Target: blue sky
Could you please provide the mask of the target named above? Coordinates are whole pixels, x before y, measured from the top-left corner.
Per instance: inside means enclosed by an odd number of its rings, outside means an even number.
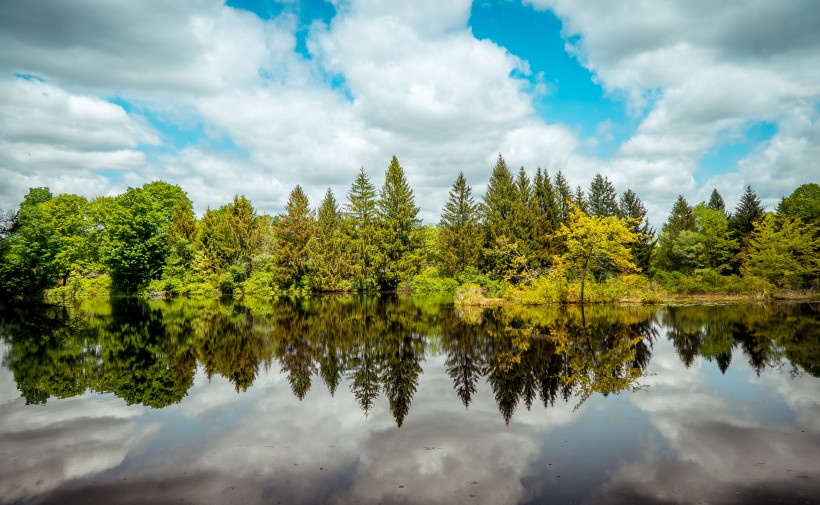
[[[396,154],[405,169],[426,223],[436,221],[456,174],[462,170],[480,198],[499,152],[513,168],[561,170],[573,186],[587,187],[596,172],[611,178],[619,192],[631,187],[646,202],[653,225],[660,227],[678,193],[697,204],[717,187],[730,207],[750,184],[770,209],[800,184],[820,181],[820,112],[820,5],[807,0],[784,3],[750,0],[715,6],[681,0],[646,7],[637,0],[576,2],[568,0],[419,0],[408,4],[382,0],[236,0],[148,1],[122,7],[98,0],[44,1],[0,5],[0,126],[0,208],[15,208],[29,187],[40,186],[87,196],[112,195],[157,178],[181,185],[199,212],[228,203],[235,194],[245,194],[261,212],[279,213],[292,187],[301,184],[315,205],[329,186],[342,202],[359,167],[364,167],[378,187],[390,158]]]

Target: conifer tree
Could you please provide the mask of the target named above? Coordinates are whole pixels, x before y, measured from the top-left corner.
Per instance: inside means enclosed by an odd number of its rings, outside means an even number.
[[[295,288],[304,288],[303,284],[309,272],[310,261],[311,241],[315,239],[316,231],[315,213],[309,208],[309,199],[298,184],[291,192],[285,207],[285,212],[279,215],[279,219],[274,225],[273,233],[274,237],[274,276],[281,287]]]
[[[711,193],[709,201],[707,205],[708,208],[714,210],[726,211],[725,203],[722,197],[716,188]]]
[[[601,176],[601,174],[596,174],[591,182],[588,197],[588,213],[592,216],[614,216],[618,214],[618,206],[616,190],[613,184],[606,178]]]
[[[729,227],[735,238],[743,246],[754,229],[754,224],[763,218],[765,211],[760,200],[750,186],[747,187],[729,221]]]
[[[479,221],[478,208],[471,194],[471,188],[467,183],[464,173],[460,172],[450,191],[448,200],[444,205],[440,223],[439,240],[441,255],[440,261],[442,273],[449,276],[454,275],[469,267],[476,267],[478,262],[481,240],[479,232]]]
[[[535,250],[535,245],[533,239],[533,230],[535,218],[535,209],[533,203],[533,189],[530,180],[522,166],[514,183],[514,193],[515,197],[512,208],[511,217],[512,221],[510,225],[512,235],[509,238],[518,244],[522,254],[529,258],[531,257]]]
[[[669,271],[676,271],[684,268],[683,259],[676,247],[678,240],[682,233],[687,232],[695,233],[695,219],[692,208],[683,196],[679,195],[674,204],[671,210],[667,221],[663,226],[659,237],[655,264],[658,269]]]
[[[636,241],[630,245],[633,256],[638,267],[644,272],[648,271],[652,254],[656,241],[654,237],[654,232],[648,220],[646,208],[636,193],[628,188],[621,196],[619,204],[619,215],[627,221],[627,225],[636,237]]]
[[[588,212],[588,201],[584,192],[580,185],[576,187],[576,189],[572,201],[579,209],[586,213]]]
[[[555,177],[554,187],[556,192],[556,198],[559,210],[559,218],[561,222],[565,224],[568,223],[571,209],[571,204],[573,201],[573,194],[568,182],[560,170],[559,170]]]
[[[480,209],[482,216],[482,225],[484,230],[485,246],[490,247],[497,237],[502,236],[511,237],[512,231],[510,227],[516,193],[513,177],[500,153],[493,170]]]
[[[374,263],[377,250],[375,235],[377,222],[376,199],[376,190],[362,166],[347,195],[348,201],[345,209],[348,221],[348,230],[349,234],[348,251],[354,288],[360,290],[371,290],[377,287],[375,278]]]
[[[550,264],[552,256],[557,253],[555,245],[555,236],[560,224],[560,213],[556,190],[552,184],[548,173],[539,167],[534,178],[533,189],[533,206],[535,210],[533,229],[533,239],[536,251],[534,259],[537,267],[544,267]]]
[[[345,233],[344,227],[345,221],[332,191],[328,189],[317,213],[317,235],[310,252],[311,269],[317,289],[328,291],[345,291],[349,289],[349,265],[346,248],[348,238]]]
[[[378,276],[382,288],[395,289],[402,281],[409,281],[420,269],[420,238],[419,230],[421,223],[417,216],[419,211],[412,191],[407,182],[403,169],[394,155],[386,171],[384,185],[381,190],[377,204],[377,210],[379,218],[378,235],[379,253],[377,263],[379,271]]]

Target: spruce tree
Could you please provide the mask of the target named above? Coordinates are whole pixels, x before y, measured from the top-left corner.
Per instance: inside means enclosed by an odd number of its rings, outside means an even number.
[[[589,215],[605,217],[610,216],[614,216],[618,214],[618,206],[616,190],[613,184],[606,178],[601,176],[601,174],[596,174],[591,182],[589,191],[587,204]]]
[[[309,274],[311,242],[315,237],[316,231],[315,213],[309,208],[309,199],[298,184],[291,192],[285,207],[285,213],[279,215],[279,220],[275,223],[273,232],[274,238],[274,276],[280,286],[290,288],[305,288],[304,282]]]
[[[554,238],[560,223],[560,213],[556,190],[552,184],[548,173],[539,167],[534,178],[533,196],[535,212],[533,230],[533,238],[536,250],[535,257],[536,266],[545,267],[551,264],[552,255],[556,254]]]
[[[738,204],[734,213],[729,220],[729,227],[733,234],[735,239],[743,246],[754,229],[754,224],[763,218],[765,211],[753,189],[748,185]]]
[[[638,267],[644,272],[648,271],[650,264],[651,257],[656,241],[654,237],[654,232],[646,216],[647,212],[645,206],[635,192],[628,188],[621,196],[619,204],[619,215],[627,221],[627,225],[636,236],[636,241],[630,245],[633,256]]]
[[[413,192],[407,182],[403,169],[394,155],[385,173],[385,181],[377,202],[377,209],[380,222],[378,228],[379,252],[378,259],[380,287],[387,289],[395,289],[403,281],[408,281],[419,271],[420,263],[419,249],[420,241],[419,230],[421,223],[417,216],[420,209],[415,205]]]
[[[348,240],[344,228],[345,221],[332,191],[328,189],[317,213],[317,233],[311,253],[311,267],[317,288],[324,291],[348,291],[349,264],[346,249]]]
[[[479,232],[479,221],[478,208],[471,194],[471,188],[467,183],[464,173],[460,172],[449,193],[449,197],[443,208],[439,229],[439,242],[441,254],[440,262],[442,273],[449,276],[454,275],[469,267],[476,267],[478,262],[481,240]]]
[[[510,227],[511,233],[510,239],[518,243],[521,253],[530,259],[535,251],[535,246],[533,238],[533,232],[535,217],[535,209],[533,203],[533,189],[530,180],[522,166],[514,183],[514,192],[515,198],[513,202]]]
[[[510,238],[512,234],[511,227],[513,208],[516,197],[515,183],[513,177],[500,153],[498,159],[493,169],[480,209],[482,216],[482,223],[484,230],[485,246],[490,247],[497,237],[504,236]]]
[[[350,239],[348,244],[351,272],[355,289],[362,290],[369,290],[377,288],[374,269],[374,262],[377,251],[375,236],[377,220],[376,207],[376,190],[362,166],[347,195],[348,201],[345,209],[349,224],[348,228]]]
[[[712,191],[707,207],[712,210],[726,211],[725,203],[722,197],[716,188]]]
[[[571,204],[573,201],[573,194],[568,182],[560,170],[556,173],[554,185],[559,212],[559,216],[560,222],[565,224],[568,223],[571,209]]]

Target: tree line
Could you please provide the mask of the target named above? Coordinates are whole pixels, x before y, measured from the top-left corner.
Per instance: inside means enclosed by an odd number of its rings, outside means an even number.
[[[259,214],[243,195],[197,219],[187,194],[179,187],[157,180],[114,197],[87,198],[71,194],[52,195],[48,188],[31,188],[17,211],[0,212],[0,290],[9,298],[32,298],[60,284],[62,291],[76,294],[110,290],[117,293],[146,292],[165,295],[211,296],[220,292],[272,297],[279,292],[371,292],[409,289],[452,292],[456,285],[472,285],[497,293],[548,286],[547,300],[568,301],[597,296],[602,286],[620,283],[647,289],[649,279],[672,291],[801,289],[817,287],[820,264],[820,186],[813,183],[800,186],[769,213],[749,186],[732,213],[715,188],[709,201],[692,206],[680,195],[658,234],[649,224],[642,200],[629,188],[619,195],[611,181],[598,173],[587,188],[572,189],[561,171],[552,176],[539,167],[531,180],[523,167],[514,175],[500,154],[480,203],[462,172],[455,179],[437,225],[422,225],[412,189],[398,160],[393,157],[385,172],[384,184],[378,190],[362,167],[341,204],[330,189],[315,209],[300,185],[291,190],[282,214]]]

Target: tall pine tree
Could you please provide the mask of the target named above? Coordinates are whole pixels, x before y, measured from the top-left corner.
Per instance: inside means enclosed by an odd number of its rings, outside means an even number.
[[[763,218],[765,211],[760,200],[750,186],[747,187],[729,221],[729,228],[740,244],[745,244],[749,236],[754,230],[754,225]]]
[[[375,237],[377,220],[376,201],[376,190],[362,166],[347,195],[348,201],[346,208],[346,212],[349,224],[348,228],[349,236],[348,248],[354,289],[363,290],[371,290],[377,288],[374,264],[375,258],[378,252]]]
[[[555,236],[561,221],[557,193],[550,180],[549,174],[538,167],[533,183],[533,195],[535,214],[533,229],[533,238],[536,250],[534,259],[536,267],[545,267],[551,264],[551,259],[557,252],[555,245]]]
[[[471,194],[471,188],[467,183],[464,173],[460,172],[449,193],[449,197],[443,208],[439,229],[439,239],[441,272],[446,275],[454,275],[469,267],[476,267],[478,262],[481,243],[478,208]]]
[[[385,289],[396,289],[402,281],[408,281],[420,270],[420,238],[419,230],[421,223],[417,216],[419,211],[412,191],[407,182],[403,169],[394,155],[386,171],[384,185],[381,190],[377,204],[378,215],[380,220],[378,230],[379,250],[378,273],[381,287]]]
[[[311,268],[317,289],[325,291],[346,291],[350,289],[349,278],[350,274],[348,257],[346,249],[348,238],[345,232],[345,221],[332,191],[328,189],[321,203],[317,213],[317,234],[311,250]]]
[[[617,199],[617,194],[614,185],[606,178],[597,173],[591,182],[588,197],[588,213],[592,216],[599,216],[604,217],[617,215],[619,210]]]
[[[682,233],[689,232],[693,234],[695,230],[695,217],[693,213],[693,209],[682,195],[679,195],[674,204],[666,223],[662,227],[658,242],[657,253],[655,259],[656,268],[668,271],[677,271],[684,268],[683,257],[681,257],[678,240]]]
[[[636,241],[629,245],[636,264],[643,272],[648,271],[653,250],[655,246],[654,232],[648,220],[646,208],[636,193],[628,188],[621,196],[619,204],[619,213],[621,217],[627,220],[627,225],[636,237]]]

